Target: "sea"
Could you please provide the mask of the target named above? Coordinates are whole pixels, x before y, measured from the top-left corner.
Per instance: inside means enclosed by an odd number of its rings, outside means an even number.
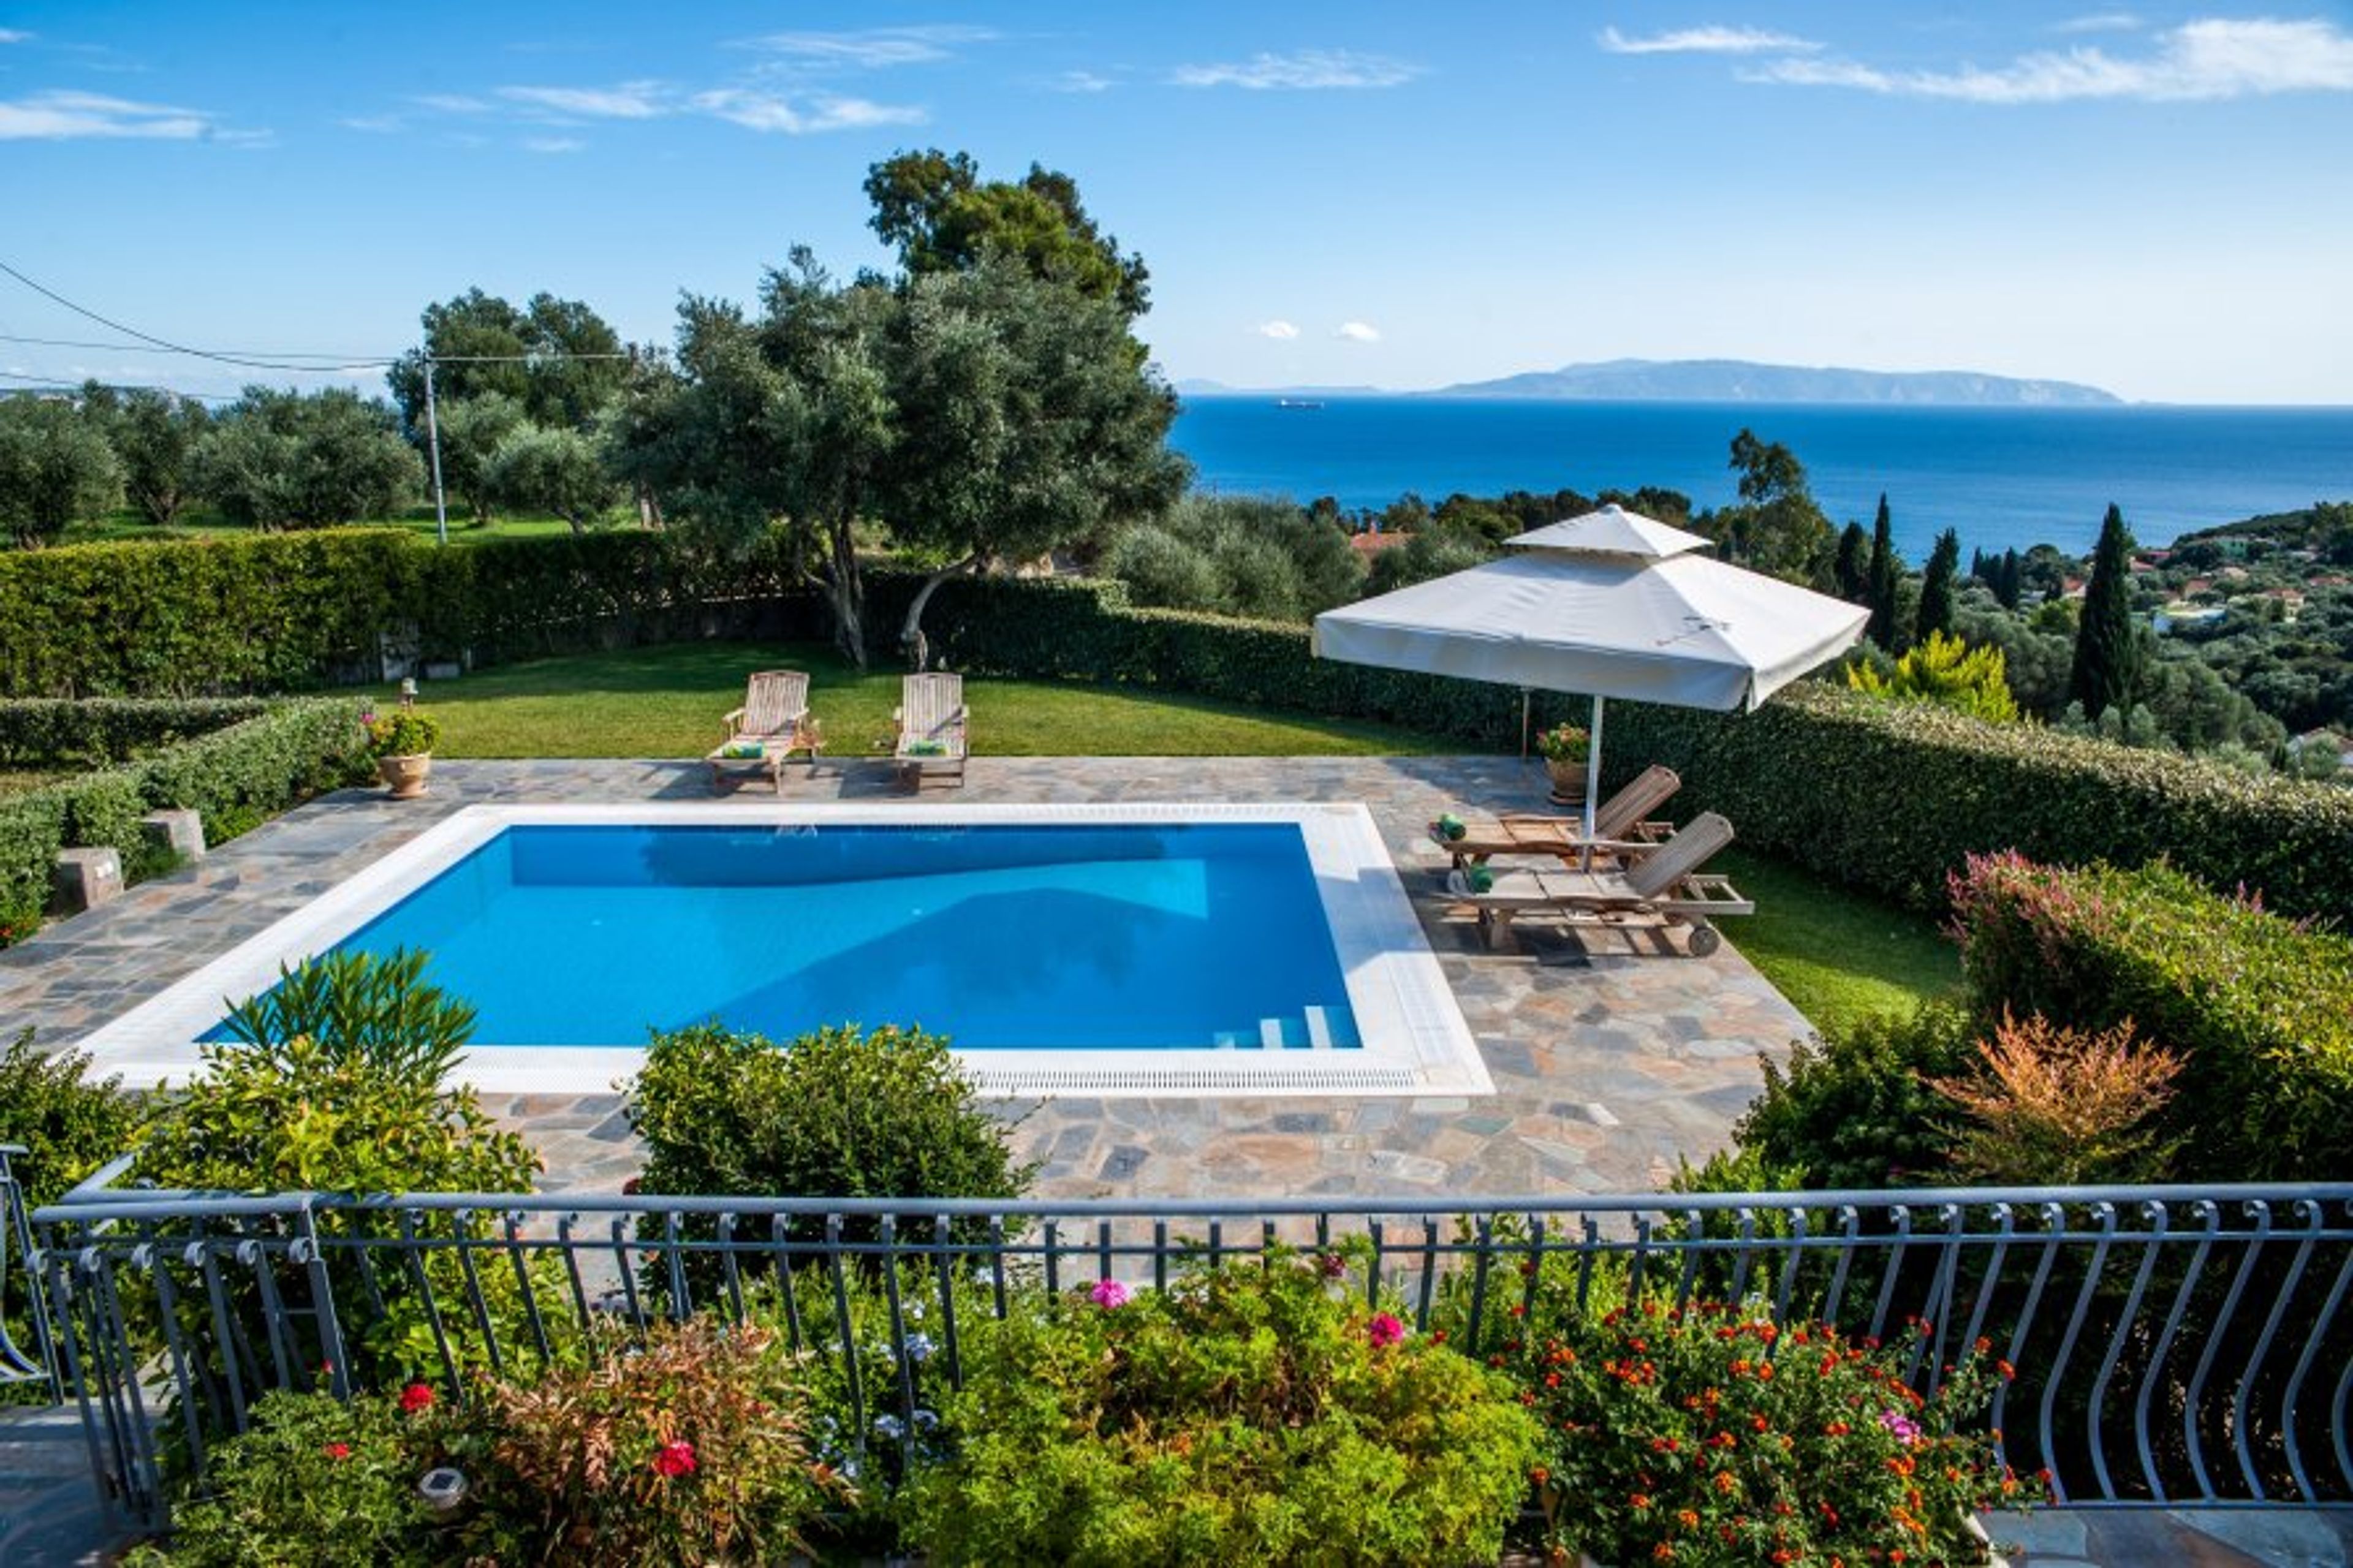
[[[1331,396],[1314,406],[1285,406],[1273,394],[1185,396],[1171,440],[1196,465],[1196,487],[1208,492],[1335,498],[1345,508],[1378,510],[1410,491],[1435,504],[1450,494],[1667,487],[1708,508],[1736,500],[1728,447],[1742,427],[1789,447],[1805,466],[1813,493],[1834,521],[1870,524],[1884,492],[1899,551],[1917,563],[1939,531],[1957,529],[1966,552],[2051,544],[2073,554],[2089,553],[2108,505],[2117,504],[2140,543],[2168,544],[2179,534],[2327,500],[2353,500],[2353,407],[2205,407],[2137,405],[2055,408],[1601,402],[1386,396]]]

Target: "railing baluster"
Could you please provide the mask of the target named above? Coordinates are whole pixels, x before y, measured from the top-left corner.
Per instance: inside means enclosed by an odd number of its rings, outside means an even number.
[[[2306,1230],[2299,1239],[2284,1282],[2276,1292],[2258,1342],[2239,1381],[2233,1400],[2233,1444],[2253,1495],[2259,1500],[2266,1496],[2253,1458],[2248,1409],[2260,1372],[2308,1266],[2324,1218],[2319,1203],[2301,1198],[2293,1204],[2294,1210],[2306,1220]]]
[[[2113,1500],[2117,1496],[2106,1463],[2104,1436],[2104,1406],[2112,1376],[2137,1322],[2138,1311],[2168,1230],[2168,1213],[2161,1204],[2144,1205],[2142,1213],[2150,1221],[2150,1229],[2144,1234],[2141,1261],[2094,1381],[2087,1405],[2087,1442],[2102,1498]],[[2136,1431],[2137,1442],[2144,1436]]]

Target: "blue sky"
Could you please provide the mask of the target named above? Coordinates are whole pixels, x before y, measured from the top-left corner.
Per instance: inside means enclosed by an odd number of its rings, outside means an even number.
[[[631,339],[668,341],[680,289],[744,298],[797,241],[844,273],[881,261],[860,185],[867,165],[904,147],[967,149],[989,175],[1017,175],[1034,160],[1072,174],[1099,219],[1151,266],[1154,308],[1141,329],[1172,377],[1419,387],[1610,357],[1728,357],[1899,370],[1957,368],[2093,382],[2135,400],[2353,404],[2353,21],[2343,5],[1461,4],[931,5],[784,4],[0,4],[0,259],[90,309],[175,342],[215,347],[379,355],[414,343],[420,307],[475,285],[518,299],[543,289],[590,301]],[[243,374],[158,353],[0,342],[0,372],[233,389]],[[113,336],[0,276],[0,335],[111,342]]]

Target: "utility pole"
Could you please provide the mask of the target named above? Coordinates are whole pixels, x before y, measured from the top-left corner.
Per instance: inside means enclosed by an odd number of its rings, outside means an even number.
[[[425,384],[428,433],[428,446],[436,514],[438,542],[445,546],[448,542],[447,531],[446,503],[438,435],[438,415],[435,386],[435,362],[428,352],[424,360]]]

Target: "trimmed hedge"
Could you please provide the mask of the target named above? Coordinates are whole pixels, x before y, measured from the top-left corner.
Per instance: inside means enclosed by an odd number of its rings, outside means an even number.
[[[1634,704],[1613,705],[1606,740],[1614,774],[1656,760],[1676,769],[1686,781],[1676,811],[1719,810],[1736,824],[1743,841],[1783,855],[1848,885],[1869,888],[1922,908],[1944,903],[1947,879],[1970,855],[2013,849],[2043,863],[2139,865],[2163,858],[2212,888],[2260,889],[2266,904],[2291,913],[2343,919],[2353,912],[2353,791],[2300,781],[2245,775],[2220,764],[2021,725],[1994,725],[1929,705],[1882,702],[1817,681],[1792,686],[1751,715],[1723,715]]]
[[[98,698],[82,700],[40,699],[0,700],[0,763],[15,766],[110,763],[266,713],[272,704],[259,698],[197,699]]]
[[[60,847],[112,846],[132,868],[143,855],[140,816],[160,807],[193,807],[204,817],[209,837],[286,809],[310,795],[364,777],[369,766],[354,700],[312,698],[267,704],[256,716],[163,749],[153,755],[0,800],[0,921],[13,924],[37,914],[47,903],[53,861]]]
[[[2353,937],[2308,929],[2241,899],[2216,894],[2171,867],[2058,868],[2004,855],[1976,858],[1953,886],[1973,1005],[1984,1018],[2037,1014],[2063,1026],[2098,1032],[2129,1020],[2142,1038],[2185,1055],[2179,1090],[2165,1114],[2168,1133],[2182,1140],[2177,1173],[2182,1180],[2282,1181],[2340,1179],[2353,1163]]]

